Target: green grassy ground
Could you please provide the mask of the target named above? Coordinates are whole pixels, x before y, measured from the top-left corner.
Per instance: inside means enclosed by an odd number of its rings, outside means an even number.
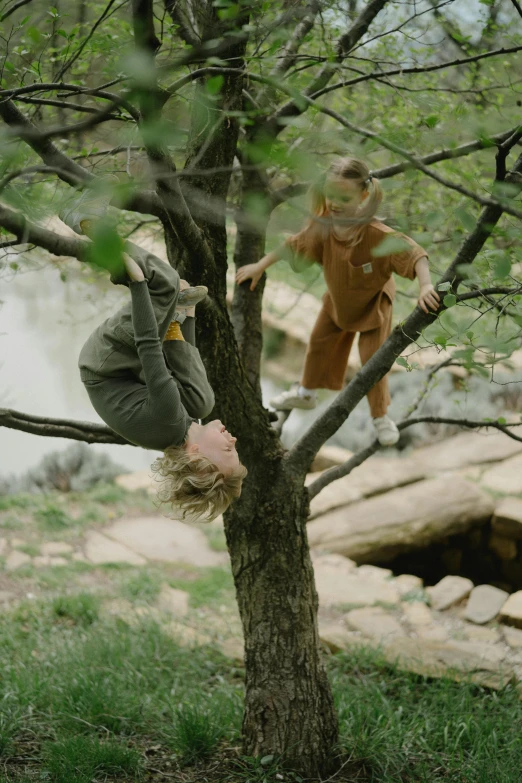
[[[182,783],[270,783],[301,780],[298,774],[284,768],[284,759],[253,759],[241,757],[240,744],[244,673],[241,665],[223,654],[215,645],[194,646],[176,635],[168,621],[152,610],[164,584],[186,591],[190,597],[189,615],[182,620],[207,637],[211,626],[219,627],[234,610],[234,587],[227,568],[199,569],[171,564],[107,567],[72,562],[52,568],[26,567],[11,573],[0,572],[1,588],[14,591],[19,597],[0,616],[0,783],[77,783],[175,781]],[[361,783],[519,783],[522,766],[522,704],[510,685],[501,693],[447,680],[430,680],[397,671],[372,652],[355,651],[326,658],[340,719],[339,758],[343,768],[330,781],[357,781]],[[1,498],[0,535],[25,537],[33,550],[50,537],[74,541],[85,524],[84,509],[91,509],[95,527],[124,513],[150,512],[150,500],[142,496],[100,486],[82,496],[78,494]],[[116,601],[135,607],[136,616],[112,614],[106,607]],[[58,530],[56,520],[74,520]]]

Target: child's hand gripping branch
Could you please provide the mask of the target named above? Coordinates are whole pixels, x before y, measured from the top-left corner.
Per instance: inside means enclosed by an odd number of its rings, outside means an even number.
[[[237,271],[235,280],[238,285],[243,284],[246,280],[251,279],[250,291],[254,291],[261,277],[267,268],[279,261],[283,257],[285,249],[283,245],[282,247],[266,255],[257,262],[240,267]]]
[[[415,265],[415,270],[419,285],[419,291],[418,304],[425,313],[428,313],[430,309],[435,312],[440,306],[440,297],[432,283],[429,268],[428,258],[424,256],[417,261]]]

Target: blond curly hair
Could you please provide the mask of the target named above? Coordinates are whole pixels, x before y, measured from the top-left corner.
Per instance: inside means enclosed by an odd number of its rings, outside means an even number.
[[[242,465],[229,474],[222,473],[212,461],[197,453],[190,453],[182,446],[167,448],[163,456],[155,460],[151,467],[156,479],[160,484],[157,495],[159,503],[170,505],[174,514],[179,515],[185,521],[210,521],[226,510],[232,501],[240,496],[243,481],[247,474],[247,469]]]

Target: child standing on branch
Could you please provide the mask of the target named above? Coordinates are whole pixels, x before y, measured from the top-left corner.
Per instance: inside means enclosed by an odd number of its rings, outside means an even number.
[[[122,244],[123,273],[112,280],[129,286],[131,300],[95,330],[82,348],[79,359],[80,375],[94,409],[109,427],[132,443],[146,448],[164,450],[164,455],[156,460],[152,468],[160,480],[159,499],[189,520],[210,519],[225,511],[232,500],[240,495],[242,482],[247,471],[240,463],[235,444],[236,440],[218,419],[203,425],[197,419],[208,417],[214,406],[214,398],[195,340],[195,305],[207,295],[205,286],[190,287],[169,264],[128,241]],[[106,207],[88,194],[61,215],[63,221],[76,232],[95,238]]]
[[[411,279],[417,277],[420,289],[418,303],[425,312],[438,309],[440,299],[431,282],[427,252],[410,238],[383,224],[375,216],[382,199],[382,190],[378,179],[373,176],[365,163],[355,158],[338,158],[330,166],[326,173],[312,189],[312,204],[313,216],[299,233],[288,238],[283,246],[268,254],[256,263],[243,266],[236,272],[236,282],[240,284],[251,278],[250,290],[254,290],[265,269],[285,257],[296,272],[315,262],[322,266],[327,287],[322,306],[309,341],[302,378],[298,387],[277,396],[269,403],[278,410],[311,409],[317,405],[316,389],[342,390],[350,351],[356,334],[359,333],[359,351],[362,364],[366,363],[390,335],[392,327],[392,305],[396,289],[392,273]],[[376,435],[382,446],[393,446],[399,439],[398,426],[386,415],[391,398],[386,375],[367,394]]]

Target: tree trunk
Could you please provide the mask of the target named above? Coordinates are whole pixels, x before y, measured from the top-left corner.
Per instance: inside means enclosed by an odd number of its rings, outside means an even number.
[[[266,190],[266,186],[258,172],[244,169],[240,207],[236,220],[237,233],[234,251],[235,270],[247,264],[256,263],[265,253],[266,230],[270,216],[271,205]],[[260,369],[263,342],[262,327],[262,301],[266,278],[262,277],[254,291],[250,291],[250,281],[234,289],[231,316],[242,362],[246,374],[257,395],[261,400]]]
[[[319,645],[317,616],[318,602],[306,531],[308,497],[301,476],[288,475],[283,459],[279,457],[269,460],[259,460],[249,479],[252,490],[233,507],[226,520],[226,534],[230,552],[245,640],[246,682],[245,710],[243,724],[243,751],[247,756],[281,755],[285,763],[306,775],[326,774],[331,768],[333,751],[338,737],[337,716]]]

